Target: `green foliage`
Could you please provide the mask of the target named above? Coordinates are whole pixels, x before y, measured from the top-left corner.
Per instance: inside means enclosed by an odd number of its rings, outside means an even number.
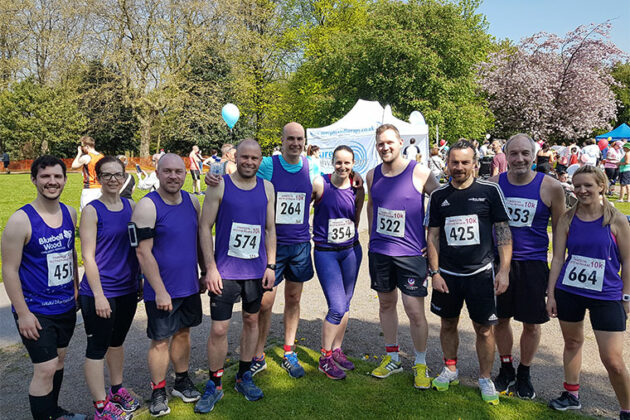
[[[612,75],[619,84],[618,86],[613,86],[612,89],[616,96],[618,102],[617,109],[617,120],[615,126],[625,123],[630,124],[630,62],[617,62],[612,69]]]
[[[38,85],[31,77],[0,92],[0,137],[3,143],[2,148],[10,153],[14,159],[27,158],[32,158],[45,153],[50,153],[62,157],[71,157],[76,151],[77,139],[86,131],[87,119],[82,115],[70,90],[62,88],[56,88]]]

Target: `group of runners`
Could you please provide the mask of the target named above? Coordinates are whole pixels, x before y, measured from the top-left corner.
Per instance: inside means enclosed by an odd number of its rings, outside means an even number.
[[[305,129],[294,121],[283,128],[281,154],[263,158],[258,142],[247,138],[236,146],[235,172],[221,176],[208,173],[206,197],[202,208],[195,196],[182,190],[187,170],[180,156],[167,153],[160,158],[156,171],[160,186],[137,203],[119,196],[126,168],[116,157],[103,157],[93,166],[103,194],[82,209],[80,228],[85,274],[79,283],[74,242],[76,211],[58,201],[66,181],[65,163],[49,155],[34,160],[30,175],[39,195],[12,215],[2,236],[3,277],[19,332],[35,368],[28,395],[34,419],[85,418],[57,406],[66,350],[74,330],[77,295],[87,334],[85,372],[97,419],[129,419],[140,404],[123,386],[124,340],[134,317],[142,272],[148,336],[151,340],[148,359],[152,393],[149,411],[154,417],[170,413],[165,383],[170,360],[176,375],[170,394],[194,405],[194,412],[209,413],[223,396],[223,370],[228,348],[227,335],[234,304],[242,300],[242,327],[235,389],[251,402],[265,396],[252,377],[268,368],[264,351],[279,283],[284,282],[284,354],[282,366],[293,379],[305,376],[295,349],[303,284],[314,276],[313,262],[329,308],[322,325],[320,371],[332,379],[343,379],[354,366],[342,350],[350,306],[363,254],[358,238],[358,226],[364,200],[364,180],[353,170],[354,152],[344,145],[333,151],[333,174],[317,174],[303,155]],[[403,370],[398,343],[397,303],[400,295],[409,323],[414,350],[413,383],[415,388],[445,391],[458,382],[458,325],[464,301],[475,331],[481,397],[490,404],[499,404],[499,394],[514,394],[530,400],[536,396],[530,372],[541,337],[540,325],[557,316],[564,336],[564,392],[549,405],[556,410],[580,409],[579,381],[585,312],[588,308],[600,353],[621,408],[620,419],[630,419],[630,379],[622,355],[630,292],[630,230],[626,218],[606,200],[607,179],[600,169],[585,165],[572,176],[578,203],[567,211],[560,182],[531,170],[535,152],[534,140],[523,134],[514,135],[504,146],[509,171],[485,182],[474,177],[478,157],[472,144],[463,139],[450,146],[447,156],[448,183],[441,187],[429,169],[401,155],[403,142],[396,127],[387,123],[376,130],[376,149],[383,162],[366,174],[369,239],[368,257],[371,288],[377,292],[386,355],[371,374],[380,379]],[[209,378],[201,394],[189,378],[190,329],[202,323],[201,292],[208,290],[212,324],[207,342]],[[425,308],[429,278],[432,282],[431,311],[441,318],[440,340],[444,359],[442,372],[431,378],[426,361],[428,330]],[[511,319],[523,323],[518,368],[513,367]],[[550,219],[554,238],[552,263],[549,271],[547,227]],[[494,382],[490,377],[497,347],[502,365]],[[314,205],[312,232],[315,251],[311,252],[310,202]],[[108,367],[111,385],[105,391],[104,361]]]

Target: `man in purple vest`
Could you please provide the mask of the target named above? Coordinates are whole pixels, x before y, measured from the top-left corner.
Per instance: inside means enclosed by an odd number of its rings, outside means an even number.
[[[264,289],[271,290],[275,281],[274,271],[276,247],[274,209],[274,192],[272,183],[255,176],[263,156],[256,140],[246,139],[239,144],[236,151],[237,172],[225,175],[218,187],[209,189],[204,203],[199,232],[202,251],[207,271],[204,281],[210,293],[212,325],[207,345],[210,375],[203,395],[195,407],[195,412],[208,413],[223,396],[222,383],[223,367],[228,348],[227,334],[234,304],[242,299],[242,328],[240,344],[240,357],[235,389],[251,402],[263,398],[263,392],[254,383],[250,369],[258,334],[258,317]],[[213,246],[212,225],[216,225],[216,238]]]
[[[36,159],[31,166],[31,180],[37,191],[36,199],[15,212],[10,218],[2,235],[1,251],[2,261],[2,275],[17,327],[24,345],[33,364],[33,373],[28,392],[31,412],[34,419],[85,419],[84,415],[71,414],[57,405],[63,377],[64,362],[69,342],[73,334],[76,321],[76,307],[75,294],[78,286],[77,259],[74,243],[77,214],[75,210],[60,202],[59,198],[66,183],[66,167],[62,160],[56,157],[45,155]],[[16,401],[19,406],[25,405]]]
[[[565,199],[563,187],[556,179],[531,169],[535,155],[535,142],[527,134],[516,134],[509,139],[505,146],[505,152],[508,164],[508,171],[489,180],[498,183],[505,197],[510,217],[509,225],[512,233],[513,249],[509,279],[509,286],[505,293],[497,296],[497,315],[499,320],[495,328],[495,337],[501,363],[500,371],[494,382],[498,393],[505,394],[516,393],[520,398],[532,399],[536,396],[530,377],[530,367],[540,341],[541,325],[549,320],[546,309],[546,292],[549,274],[547,254],[549,243],[547,228],[550,216],[553,230],[558,220],[565,210]],[[509,319],[512,318],[523,323],[523,329],[520,339],[520,363],[516,372],[513,366],[512,359],[513,335]]]
[[[176,376],[172,394],[187,402],[195,402],[201,397],[188,375],[190,348],[190,337],[189,328],[199,325],[202,319],[202,311],[199,287],[197,244],[198,221],[200,210],[198,199],[193,195],[181,190],[185,180],[186,170],[183,160],[178,155],[167,153],[160,158],[156,172],[161,187],[142,198],[135,207],[131,220],[136,226],[138,244],[137,256],[146,280],[144,287],[144,297],[147,316],[147,334],[151,341],[148,358],[153,390],[149,410],[152,416],[161,416],[170,413],[165,388],[169,357],[173,364]],[[204,266],[200,259],[202,271]]]
[[[430,379],[427,374],[426,357],[428,326],[425,314],[424,298],[427,294],[427,262],[425,257],[426,245],[424,222],[424,194],[429,194],[439,186],[428,168],[402,157],[401,152],[403,141],[396,127],[390,124],[384,124],[376,129],[376,148],[383,162],[366,175],[369,195],[367,207],[368,223],[370,227],[369,266],[372,289],[378,292],[380,321],[385,340],[386,354],[379,366],[372,371],[373,376],[383,378],[403,370],[397,342],[398,320],[397,313],[398,289],[400,289],[404,308],[409,318],[411,334],[415,352],[414,371],[414,387],[427,390],[430,386]]]

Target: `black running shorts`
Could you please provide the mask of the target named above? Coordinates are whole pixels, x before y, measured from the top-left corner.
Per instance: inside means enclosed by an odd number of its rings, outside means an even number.
[[[369,264],[369,269],[371,281],[371,288],[378,292],[391,292],[398,287],[404,295],[416,297],[423,297],[427,296],[427,265],[426,258],[421,256],[400,256],[396,257],[373,252],[368,252]]]
[[[622,332],[626,330],[626,324],[627,316],[622,301],[600,300],[582,296],[567,292],[556,288],[554,294],[557,307],[557,316],[560,321],[569,322],[580,322],[584,320],[586,310],[588,309],[593,330],[601,331]]]
[[[26,338],[20,334],[23,343],[31,359],[32,363],[43,363],[58,357],[58,349],[67,348],[73,335],[76,322],[76,311],[73,307],[73,309],[65,313],[57,315],[46,315],[34,313],[42,328],[39,332],[39,339],[35,340],[31,340]],[[18,327],[18,318],[16,313],[13,313],[16,325]]]
[[[548,286],[549,268],[546,261],[518,261],[512,260],[510,268],[509,281],[508,289],[502,294],[497,296],[497,316],[500,318],[509,318],[514,317],[515,320],[529,324],[542,324],[549,320],[546,309],[546,291]]]
[[[147,336],[153,340],[163,340],[170,337],[180,330],[185,328],[194,327],[202,323],[202,308],[200,295],[196,293],[186,297],[172,299],[173,311],[165,311],[157,309],[155,301],[145,301],[145,307],[147,315]]]
[[[233,307],[234,304],[242,300],[242,310],[247,313],[254,314],[260,310],[263,293],[262,283],[262,279],[255,279],[251,280],[223,280],[223,288],[221,296],[209,292],[211,305],[210,306],[212,320],[223,321],[231,319]]]

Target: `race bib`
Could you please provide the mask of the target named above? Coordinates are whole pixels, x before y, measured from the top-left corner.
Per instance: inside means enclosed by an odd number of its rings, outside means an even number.
[[[405,222],[406,214],[405,210],[391,210],[379,207],[377,214],[377,233],[384,235],[401,238],[404,237],[405,227]]]
[[[474,214],[473,215],[455,216],[447,217],[445,223],[445,232],[448,246],[461,246],[476,245],[480,244],[479,229],[478,215]]]
[[[571,259],[567,264],[562,282],[563,285],[584,289],[592,290],[601,292],[603,286],[605,267],[605,260],[576,255],[572,255]]]
[[[337,219],[329,219],[328,228],[328,243],[342,243],[354,238],[355,234],[355,226],[354,222],[349,219],[345,218],[339,218]]]
[[[506,202],[510,217],[509,226],[514,227],[531,227],[534,216],[537,208],[538,200],[515,197],[506,197]]]
[[[304,220],[305,209],[306,205],[306,193],[288,192],[277,192],[276,199],[276,224],[302,224]]]
[[[73,250],[67,250],[69,251],[58,253],[46,254],[48,273],[48,287],[59,286],[69,283],[73,278]]]
[[[231,227],[228,252],[228,256],[244,259],[254,259],[259,257],[259,249],[261,233],[261,226],[238,223],[234,222]]]

